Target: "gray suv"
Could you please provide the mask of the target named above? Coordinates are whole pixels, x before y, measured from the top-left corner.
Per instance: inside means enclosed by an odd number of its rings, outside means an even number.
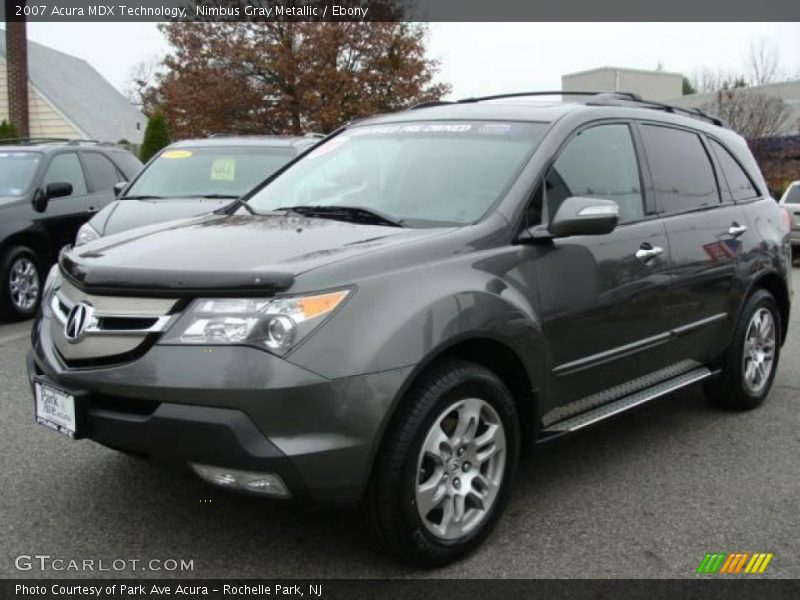
[[[711,116],[644,101],[630,94],[586,95],[585,102],[517,102],[513,96],[431,104],[345,126],[241,199],[215,214],[124,232],[63,252],[46,285],[44,307],[34,326],[28,369],[38,423],[73,438],[88,438],[114,449],[185,463],[210,484],[273,498],[359,503],[368,530],[382,547],[403,560],[425,565],[445,565],[476,547],[488,535],[506,505],[521,448],[562,436],[689,385],[702,384],[711,403],[739,411],[759,406],[769,393],[787,331],[790,303],[789,217],[771,197],[744,140]]]

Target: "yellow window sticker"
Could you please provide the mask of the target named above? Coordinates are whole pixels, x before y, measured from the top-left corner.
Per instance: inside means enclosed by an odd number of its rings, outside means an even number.
[[[211,181],[235,181],[235,177],[236,163],[234,158],[230,157],[222,157],[214,159],[211,168]]]
[[[160,158],[171,159],[181,159],[191,157],[193,153],[187,150],[171,150],[163,152],[160,156]]]

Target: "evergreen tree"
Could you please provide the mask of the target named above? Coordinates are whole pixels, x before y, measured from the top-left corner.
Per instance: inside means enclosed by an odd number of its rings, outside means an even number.
[[[170,144],[170,140],[166,122],[163,113],[157,112],[149,118],[145,131],[143,143],[140,152],[140,160],[146,162],[163,148]]]
[[[13,124],[8,122],[7,120],[3,120],[0,124],[0,144],[4,144],[8,143],[6,140],[17,138],[18,136],[17,132]]]

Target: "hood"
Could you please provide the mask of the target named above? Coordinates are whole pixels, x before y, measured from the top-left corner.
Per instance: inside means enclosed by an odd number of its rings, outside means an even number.
[[[164,223],[168,221],[210,213],[232,203],[231,199],[182,198],[180,199],[126,200],[118,200],[109,205],[107,210],[102,211],[92,219],[91,224],[100,235],[112,235],[129,229],[157,223]]]
[[[361,224],[291,215],[211,215],[141,228],[106,237],[62,253],[60,261],[63,272],[77,285],[97,293],[145,292],[149,295],[190,295],[206,293],[273,293],[290,288],[296,276],[306,271],[378,249],[417,241],[440,234],[451,229],[413,229]]]

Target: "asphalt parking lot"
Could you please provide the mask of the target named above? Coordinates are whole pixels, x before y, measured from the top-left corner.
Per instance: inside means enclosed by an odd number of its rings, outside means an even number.
[[[794,269],[795,302],[790,329],[772,394],[763,408],[739,415],[710,408],[697,388],[661,400],[572,437],[542,447],[520,467],[512,500],[496,531],[476,554],[456,565],[436,571],[418,571],[396,565],[371,548],[353,510],[303,507],[226,494],[202,483],[188,472],[117,454],[88,441],[76,442],[37,426],[32,419],[32,403],[24,374],[24,357],[28,347],[28,324],[0,325],[0,486],[1,577],[81,577],[99,573],[17,571],[14,558],[22,554],[43,554],[66,559],[176,559],[193,560],[192,572],[112,571],[100,575],[148,577],[480,577],[691,578],[706,551],[775,553],[764,577],[800,578],[800,270]]]

